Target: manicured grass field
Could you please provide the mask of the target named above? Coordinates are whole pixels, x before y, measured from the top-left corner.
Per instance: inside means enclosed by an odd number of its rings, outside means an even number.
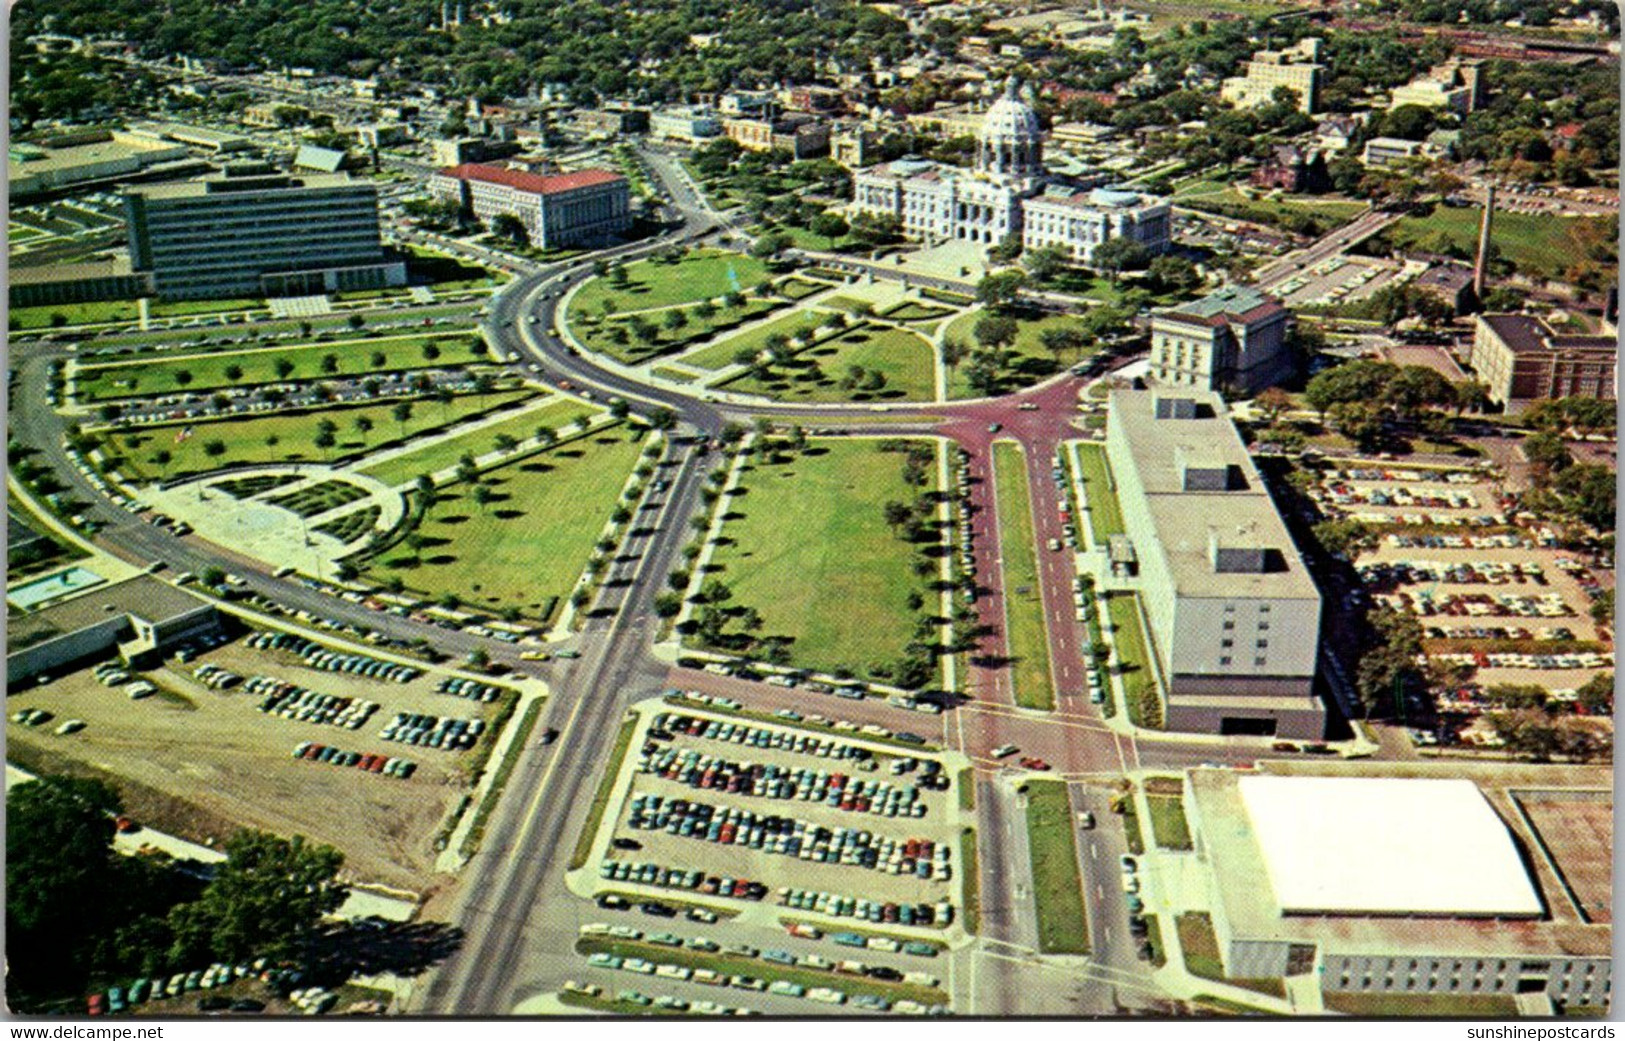
[[[1181,798],[1182,782],[1175,778],[1150,778],[1146,783],[1146,796],[1150,811],[1152,832],[1156,844],[1163,849],[1188,850],[1192,848],[1192,838]]]
[[[477,338],[471,331],[434,335],[338,341],[297,346],[204,354],[80,368],[76,382],[78,396],[84,401],[206,390],[295,380],[358,375],[465,364],[480,358],[470,347]],[[279,360],[292,365],[285,377],[277,370]],[[242,374],[234,381],[227,371],[235,366]],[[432,359],[425,356],[425,349],[431,346],[439,353]],[[334,358],[332,372],[324,367],[324,358]],[[373,364],[373,354],[383,354],[382,364]],[[183,373],[190,374],[190,381],[182,384]]]
[[[1140,621],[1136,593],[1119,591],[1108,594],[1108,615],[1124,688],[1130,719],[1136,726],[1157,729],[1163,726],[1162,711],[1155,678],[1150,666],[1150,655]]]
[[[745,332],[727,336],[710,345],[683,356],[679,360],[686,364],[705,369],[718,370],[733,364],[733,357],[743,347],[749,347],[759,352],[765,348],[766,342],[775,333],[790,337],[807,325],[817,326],[822,315],[816,312],[792,311]]]
[[[1054,694],[1049,665],[1047,631],[1039,582],[1035,535],[1025,460],[1020,449],[1012,442],[1000,441],[994,445],[994,471],[1005,589],[1007,653],[1012,660],[1011,666],[1017,704],[1023,707],[1048,710],[1054,709]]]
[[[1217,941],[1209,915],[1204,912],[1192,912],[1177,916],[1176,925],[1186,969],[1193,975],[1210,980],[1225,982],[1264,994],[1284,998],[1286,993],[1281,979],[1247,979],[1227,977],[1224,972]]]
[[[1080,465],[1080,474],[1094,542],[1098,545],[1105,545],[1111,535],[1126,533],[1120,507],[1110,475],[1110,466],[1103,447],[1097,444],[1081,444],[1077,446]]]
[[[331,480],[303,487],[291,492],[268,497],[266,502],[308,518],[366,498],[368,493],[360,487],[345,481]]]
[[[1097,348],[1088,345],[1080,351],[1063,353],[1058,359],[1043,348],[1039,337],[1046,330],[1052,328],[1081,328],[1081,322],[1077,317],[1062,315],[1047,315],[1033,319],[1018,319],[1019,330],[1009,350],[1009,360],[999,379],[999,392],[1003,393],[1028,385],[1091,356]],[[957,339],[973,349],[980,349],[974,333],[977,321],[987,313],[983,310],[974,310],[951,321],[944,333],[945,339]],[[978,392],[972,389],[966,376],[966,366],[963,362],[950,374],[949,395],[951,399],[978,397]]]
[[[1349,221],[1368,208],[1366,203],[1356,200],[1312,196],[1290,195],[1273,198],[1248,198],[1233,186],[1212,182],[1198,182],[1176,194],[1176,201],[1188,207],[1262,224],[1291,226],[1292,222],[1306,216],[1316,218],[1328,226]]]
[[[402,425],[393,418],[394,403],[336,407],[311,412],[229,419],[191,424],[192,436],[177,444],[176,437],[190,424],[177,424],[139,428],[111,435],[112,448],[125,456],[122,471],[137,482],[213,470],[228,464],[322,461],[324,453],[313,445],[320,419],[328,418],[338,425],[336,446],[328,452],[331,458],[352,456],[414,434],[451,425],[486,411],[534,397],[532,390],[493,392],[482,402],[479,395],[461,395],[448,405],[423,401],[412,401],[412,416]],[[173,459],[166,469],[151,460],[157,450],[170,451]],[[204,447],[217,439],[225,444],[225,452],[211,458]],[[354,425],[361,418],[373,425],[364,433]]]
[[[391,485],[399,485],[413,480],[420,474],[433,473],[456,466],[464,453],[479,456],[497,449],[496,439],[505,434],[522,442],[521,449],[529,446],[539,427],[550,426],[562,438],[574,433],[569,427],[576,418],[595,415],[599,410],[568,399],[513,415],[485,427],[433,443],[360,470],[362,474],[374,477]]]
[[[651,374],[662,379],[685,384],[695,382],[699,377],[692,374],[675,368],[664,366],[656,366],[651,370]]]
[[[782,281],[776,287],[779,294],[793,301],[798,301],[831,288],[828,284],[811,280],[799,278],[790,278]]]
[[[438,491],[418,531],[427,540],[419,556],[408,547],[397,546],[369,564],[369,575],[377,581],[398,574],[410,589],[437,597],[451,592],[473,607],[492,609],[514,606],[533,618],[544,618],[558,601],[571,592],[639,455],[641,437],[619,426],[483,473],[481,480],[491,486],[495,497],[483,508],[475,502],[470,485],[458,484]]]
[[[742,254],[712,250],[693,251],[679,262],[672,264],[657,260],[638,261],[627,265],[628,286],[616,289],[607,277],[591,280],[577,292],[571,302],[572,322],[576,313],[600,314],[602,300],[611,299],[613,312],[648,309],[718,298],[735,289],[747,290],[769,277],[765,265],[760,261]]]
[[[979,932],[980,920],[979,855],[975,828],[962,828],[960,840],[960,869],[962,882],[961,910],[965,931],[973,935]]]
[[[1604,238],[1605,217],[1570,217],[1497,211],[1492,226],[1492,242],[1497,251],[1524,273],[1547,278],[1557,277],[1572,264],[1586,256],[1589,243]],[[1406,216],[1384,234],[1395,246],[1434,249],[1446,243],[1468,257],[1475,250],[1482,210],[1475,207],[1438,207],[1426,217]]]
[[[633,335],[631,317],[591,318],[585,315],[573,320],[572,331],[589,349],[608,354],[624,364],[635,364],[686,349],[713,336],[724,335],[738,327],[760,319],[785,304],[781,301],[751,298],[739,309],[720,308],[710,319],[701,318],[693,308],[672,308],[644,315],[643,319],[656,327],[659,336],[652,342],[642,342]],[[664,316],[675,311],[682,312],[687,323],[677,331],[668,330],[663,325]],[[618,343],[616,330],[624,331],[626,343]]]
[[[726,383],[728,390],[760,395],[786,401],[813,402],[866,401],[929,401],[935,398],[934,353],[927,340],[905,329],[875,325],[857,326],[799,352],[791,362],[777,369],[764,381],[748,373]],[[880,372],[887,378],[884,387],[875,391],[841,388],[840,383],[851,366],[859,366],[867,372]]]
[[[1483,1018],[1510,1019],[1518,1015],[1515,1000],[1511,995],[1493,994],[1425,994],[1334,992],[1325,995],[1324,1002],[1328,1011],[1356,1017],[1385,1017],[1459,1019]]]
[[[1039,949],[1045,953],[1084,954],[1089,953],[1089,933],[1082,892],[1082,880],[1077,855],[1071,807],[1065,782],[1054,780],[1036,780],[1026,783],[1026,812],[1036,914],[1039,930]]]
[[[742,475],[746,494],[736,497],[722,533],[726,540],[712,559],[722,569],[715,575],[734,591],[732,602],[756,608],[763,618],[762,634],[792,637],[791,654],[797,664],[828,671],[846,666],[861,674],[870,662],[897,660],[912,637],[916,614],[907,606],[908,593],[919,586],[909,567],[916,551],[887,528],[881,507],[889,500],[910,501],[914,491],[902,481],[902,455],[880,452],[873,440],[813,439],[808,452],[781,464],[765,465],[758,461]]]

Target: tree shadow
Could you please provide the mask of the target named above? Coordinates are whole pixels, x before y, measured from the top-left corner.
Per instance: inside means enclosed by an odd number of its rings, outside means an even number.
[[[356,974],[367,975],[390,973],[400,976],[414,977],[442,963],[462,947],[465,935],[460,927],[442,922],[381,923],[376,918],[334,925],[312,938],[306,947],[304,963],[312,978],[339,983]]]

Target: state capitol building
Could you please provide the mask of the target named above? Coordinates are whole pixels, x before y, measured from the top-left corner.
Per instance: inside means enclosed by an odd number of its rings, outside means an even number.
[[[1041,129],[1036,111],[1019,96],[1015,79],[1009,80],[1004,95],[987,110],[978,134],[976,163],[973,171],[925,159],[908,157],[858,172],[854,177],[854,210],[897,216],[906,235],[933,244],[954,239],[993,246],[1013,234],[1019,236],[1025,251],[1059,245],[1075,263],[1092,264],[1096,247],[1113,238],[1135,239],[1155,255],[1168,249],[1170,238],[1170,209],[1168,201],[1121,188],[1084,189],[1044,170]]]

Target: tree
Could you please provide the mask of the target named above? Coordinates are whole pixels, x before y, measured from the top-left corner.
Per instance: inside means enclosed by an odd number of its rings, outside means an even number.
[[[347,317],[347,322],[350,328],[358,331],[364,327],[366,320],[362,314],[358,313],[352,313]]]
[[[489,485],[482,483],[474,485],[472,498],[483,514],[486,507],[493,501],[494,493]]]
[[[241,830],[226,841],[224,849],[227,857],[196,902],[177,907],[170,917],[177,959],[210,957],[237,964],[262,956],[277,958],[295,955],[314,934],[324,917],[337,910],[347,897],[347,888],[336,881],[344,856],[330,846],[309,844],[303,836],[285,839],[258,831]]]
[[[1022,263],[1029,275],[1036,281],[1041,283],[1050,281],[1066,269],[1070,259],[1069,255],[1065,249],[1057,245],[1051,245],[1028,251],[1022,258]]]
[[[771,232],[757,238],[751,249],[750,254],[754,258],[772,263],[777,261],[785,251],[793,245],[793,241],[787,235],[777,232]]]
[[[1612,629],[1614,625],[1615,603],[1615,591],[1610,588],[1603,588],[1597,593],[1590,607],[1589,612],[1594,622],[1600,627]]]
[[[1542,431],[1525,437],[1522,443],[1522,450],[1525,457],[1540,473],[1543,477],[1559,473],[1571,465],[1573,460],[1561,435],[1552,431]]]
[[[339,362],[338,358],[335,354],[329,353],[323,355],[320,363],[321,371],[325,374],[336,374],[339,370]]]
[[[846,235],[850,230],[850,225],[843,217],[835,213],[821,213],[811,221],[809,228],[813,233],[825,239],[828,248],[833,249],[836,240]]]
[[[657,616],[663,618],[675,617],[681,611],[683,599],[680,593],[668,591],[663,591],[656,596],[654,602],[654,609]]]
[[[402,401],[397,403],[391,408],[391,413],[398,425],[398,432],[404,437],[404,425],[412,418],[413,412],[412,402]]]
[[[1293,406],[1290,394],[1278,387],[1269,387],[1254,397],[1253,408],[1262,415],[1266,423],[1273,426],[1285,412]]]
[[[1162,291],[1180,293],[1190,292],[1201,286],[1202,278],[1195,265],[1186,257],[1169,254],[1157,257],[1151,260],[1148,269],[1151,279]]]
[[[1145,246],[1132,239],[1117,237],[1101,243],[1095,247],[1091,257],[1091,265],[1107,274],[1109,279],[1115,284],[1123,271],[1143,269],[1150,263],[1151,255]]]
[[[240,365],[233,363],[227,366],[224,370],[224,374],[230,382],[236,383],[244,377],[244,371]]]
[[[947,368],[950,383],[959,364],[965,359],[969,352],[969,346],[963,341],[956,338],[949,337],[943,339],[940,349],[943,364]]]
[[[894,500],[890,500],[883,504],[883,515],[887,526],[893,530],[894,534],[911,518],[911,512],[907,504]]]
[[[439,346],[433,342],[426,342],[421,349],[421,354],[425,361],[433,362],[440,358],[442,352]]]
[[[1304,400],[1324,418],[1334,404],[1359,402],[1368,403],[1381,400],[1387,384],[1399,370],[1393,364],[1362,360],[1355,360],[1323,371],[1310,380],[1304,391]]]
[[[203,449],[206,455],[211,458],[219,458],[225,454],[227,446],[223,440],[216,438],[204,442]]]
[[[1614,673],[1600,673],[1591,677],[1576,690],[1577,703],[1587,715],[1596,715],[1607,716],[1612,714],[1614,701]]]
[[[278,378],[284,380],[288,378],[294,370],[295,367],[293,362],[286,358],[278,358],[274,364],[274,369]]]
[[[492,234],[522,247],[530,245],[529,234],[523,222],[516,215],[504,213],[496,215],[491,219],[490,228]]]
[[[1085,340],[1082,332],[1078,328],[1070,326],[1060,326],[1043,329],[1039,337],[1041,345],[1058,363],[1063,353],[1080,351],[1084,347]]]
[[[167,449],[158,449],[151,458],[151,461],[160,468],[161,473],[167,477],[167,471],[173,460],[173,453]]]
[[[648,418],[649,426],[658,431],[669,431],[675,427],[677,420],[677,415],[672,409],[662,406],[651,411]]]
[[[1313,533],[1317,541],[1327,553],[1352,561],[1362,552],[1375,548],[1378,543],[1377,533],[1364,523],[1349,519],[1332,519],[1319,522],[1313,526]]]
[[[988,274],[979,282],[976,293],[976,300],[997,311],[1004,311],[1013,307],[1026,283],[1026,274],[1020,271],[1007,271]]]
[[[1413,420],[1424,407],[1446,407],[1454,404],[1456,397],[1455,388],[1443,375],[1431,368],[1419,365],[1407,365],[1400,368],[1387,382],[1383,391],[1383,402],[1392,407],[1402,419]]]
[[[369,356],[369,363],[371,367],[375,369],[382,368],[387,364],[387,358],[383,351],[372,351]]]
[[[1458,417],[1466,411],[1478,413],[1487,410],[1491,403],[1488,386],[1482,380],[1461,380],[1454,384],[1452,405]]]
[[[503,453],[508,453],[514,451],[518,446],[519,442],[517,438],[510,434],[503,433],[498,435],[494,440],[494,446],[496,451]]]
[[[985,348],[996,350],[1008,347],[1015,339],[1019,331],[1019,325],[1015,319],[1006,315],[989,313],[979,318],[973,329],[973,334],[978,342]]]
[[[1333,429],[1353,441],[1363,450],[1372,450],[1380,444],[1383,435],[1384,425],[1381,412],[1376,406],[1360,402],[1342,402],[1332,406],[1328,413],[1328,419]]]

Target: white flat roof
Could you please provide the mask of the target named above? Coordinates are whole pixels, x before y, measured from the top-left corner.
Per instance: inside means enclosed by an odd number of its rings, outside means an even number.
[[[1238,782],[1240,796],[1256,836],[1269,882],[1283,913],[1469,916],[1535,916],[1543,911],[1541,900],[1507,828],[1478,787],[1470,780],[1354,777],[1242,776]]]

